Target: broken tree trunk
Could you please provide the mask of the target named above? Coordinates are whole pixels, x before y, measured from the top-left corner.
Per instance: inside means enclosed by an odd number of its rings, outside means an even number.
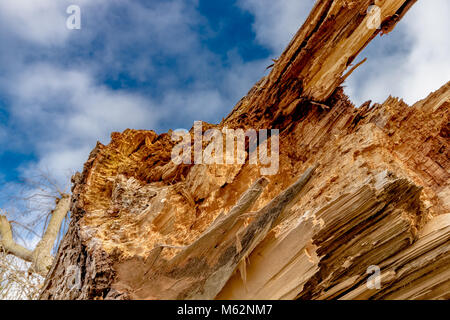
[[[382,104],[367,103],[356,109],[339,86],[359,64],[350,66],[358,54],[377,34],[389,32],[415,2],[406,0],[380,0],[381,29],[369,27],[371,19],[368,12],[371,1],[320,0],[269,74],[256,84],[220,125],[203,124],[203,129],[280,129],[279,170],[277,174],[260,179],[261,164],[246,163],[202,165],[177,165],[171,162],[171,151],[174,144],[169,134],[158,135],[152,131],[129,130],[113,134],[111,143],[106,146],[99,144],[92,152],[81,174],[74,175],[72,219],[42,293],[41,299],[196,299],[200,298],[241,299],[429,299],[448,298],[448,243],[450,239],[447,216],[450,211],[449,132],[450,83],[411,107],[392,96]],[[79,291],[67,285],[72,276],[67,270],[73,267],[81,269]],[[371,276],[369,270],[380,270],[381,288],[372,289],[366,285]],[[306,188],[304,184],[309,178],[313,180]]]

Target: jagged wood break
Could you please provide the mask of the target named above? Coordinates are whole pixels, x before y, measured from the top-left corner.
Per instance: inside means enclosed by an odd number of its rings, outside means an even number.
[[[280,128],[280,169],[277,175],[260,178],[259,167],[248,163],[232,165],[176,165],[169,160],[173,144],[169,134],[132,130],[113,134],[109,146],[98,144],[91,154],[82,173],[73,176],[72,220],[42,292],[41,299],[214,299],[425,299],[450,298],[449,244],[450,240],[449,127],[450,82],[412,107],[391,96],[382,104],[367,103],[356,109],[339,87],[358,64],[352,67],[353,60],[377,34],[390,32],[415,1],[399,0],[374,1],[381,9],[382,29],[369,29],[367,10],[373,1],[320,0],[269,74],[256,84],[219,125],[203,124],[203,130],[213,128]],[[369,289],[365,282],[371,275],[366,270],[373,265],[381,267],[381,289]],[[80,288],[72,286],[74,265],[80,269]]]

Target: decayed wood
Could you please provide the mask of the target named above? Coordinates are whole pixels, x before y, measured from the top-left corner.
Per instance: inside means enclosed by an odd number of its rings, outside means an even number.
[[[51,253],[62,223],[70,208],[70,195],[64,194],[58,199],[55,209],[52,211],[50,220],[43,236],[33,251],[29,250],[18,244],[13,239],[11,225],[5,216],[0,216],[0,246],[8,253],[16,256],[30,263],[31,261],[30,272],[35,272],[45,277],[53,263],[53,257]]]

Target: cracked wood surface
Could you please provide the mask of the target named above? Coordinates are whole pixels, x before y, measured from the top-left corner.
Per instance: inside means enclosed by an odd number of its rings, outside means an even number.
[[[215,128],[280,128],[280,169],[277,175],[267,177],[268,183],[254,199],[252,211],[244,214],[234,206],[259,178],[259,167],[248,164],[197,166],[184,165],[176,166],[170,161],[172,142],[169,134],[157,135],[154,131],[132,130],[113,134],[109,146],[98,144],[91,154],[82,173],[74,176],[72,220],[42,294],[41,299],[163,299],[228,298],[257,299],[333,299],[448,298],[447,264],[449,231],[445,219],[438,219],[450,212],[449,128],[450,82],[412,107],[391,96],[382,104],[368,102],[356,109],[339,86],[359,64],[352,65],[357,55],[377,34],[390,32],[415,1],[387,0],[375,2],[381,9],[381,29],[367,29],[367,9],[374,1],[320,0],[269,74],[256,84],[220,125],[202,123],[204,130]],[[270,204],[316,162],[318,166],[313,181],[281,214],[269,215]],[[380,265],[383,287],[381,291],[365,290],[369,265]],[[69,276],[65,271],[70,264],[82,268],[80,291],[69,291],[66,284]],[[228,221],[225,212],[235,212]],[[222,237],[218,230],[228,231]],[[264,223],[260,229],[255,221]]]
[[[118,267],[118,282],[113,288],[119,291],[136,286],[135,279],[141,283],[138,290],[130,293],[131,297],[137,299],[214,299],[221,290],[237,267],[265,237],[274,226],[277,220],[289,207],[296,199],[313,175],[315,167],[311,167],[297,181],[254,215],[254,219],[246,226],[245,222],[240,217],[251,208],[268,182],[266,178],[261,178],[250,187],[227,215],[215,222],[214,226],[208,230],[197,240],[168,261],[161,259],[160,263],[155,263],[155,257],[150,258],[150,268],[143,275],[138,272],[131,279],[128,274],[128,266]],[[162,250],[157,247],[154,255],[159,255]]]

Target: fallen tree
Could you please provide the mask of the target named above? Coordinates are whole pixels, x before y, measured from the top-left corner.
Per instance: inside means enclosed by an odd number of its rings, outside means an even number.
[[[449,249],[450,232],[448,119],[450,83],[411,107],[392,96],[382,104],[366,103],[357,109],[339,87],[361,62],[351,66],[359,53],[376,35],[390,32],[415,2],[410,0],[388,0],[379,2],[380,28],[369,27],[371,1],[318,0],[306,22],[274,65],[270,74],[259,81],[220,124],[202,124],[203,129],[279,129],[279,170],[277,174],[261,178],[259,169],[265,164],[249,164],[249,153],[245,163],[204,165],[176,164],[170,160],[174,144],[169,133],[159,135],[152,131],[132,130],[113,134],[111,143],[106,146],[99,143],[91,153],[83,171],[73,177],[72,219],[44,286],[41,299],[335,299],[448,299],[450,290]],[[80,270],[79,290],[69,285],[72,275],[68,270],[75,266]],[[379,271],[377,285],[367,285],[372,278],[371,270]]]

